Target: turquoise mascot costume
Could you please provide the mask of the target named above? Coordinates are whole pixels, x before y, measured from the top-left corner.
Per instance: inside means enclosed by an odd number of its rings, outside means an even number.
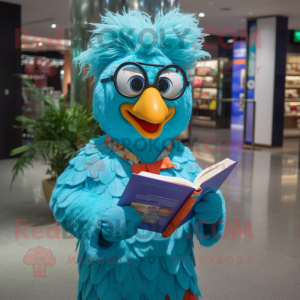
[[[102,24],[96,24],[87,49],[74,60],[82,66],[88,65],[88,76],[94,76],[95,84],[93,103],[94,116],[107,135],[93,139],[71,160],[68,167],[59,177],[51,199],[50,205],[55,217],[65,230],[74,235],[78,240],[79,253],[78,258],[79,281],[78,286],[78,299],[87,300],[151,300],[170,300],[196,299],[201,296],[194,267],[196,260],[193,253],[193,236],[205,247],[211,246],[220,240],[224,230],[225,216],[225,203],[220,191],[207,194],[194,207],[195,217],[180,227],[168,238],[164,238],[161,234],[137,228],[141,222],[141,217],[132,206],[119,207],[117,204],[132,174],[134,167],[151,166],[161,159],[169,158],[174,168],[160,169],[160,175],[181,177],[192,181],[201,170],[190,150],[172,139],[186,128],[191,115],[192,103],[191,87],[188,82],[187,70],[195,66],[196,61],[210,55],[201,49],[201,30],[194,15],[180,13],[177,7],[166,14],[159,12],[152,23],[150,16],[137,10],[115,14],[108,12],[102,18]]]

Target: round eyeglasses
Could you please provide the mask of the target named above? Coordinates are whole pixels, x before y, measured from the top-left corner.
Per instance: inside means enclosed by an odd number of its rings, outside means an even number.
[[[175,100],[181,97],[185,91],[186,87],[189,85],[186,74],[180,66],[174,64],[166,65],[160,65],[137,62],[125,62],[118,66],[113,75],[107,78],[101,79],[101,83],[112,81],[118,93],[125,97],[130,98],[139,97],[145,89],[152,87],[156,88],[160,93],[163,99],[171,101]],[[162,68],[156,74],[153,84],[149,84],[149,79],[146,70],[141,66],[144,65]]]

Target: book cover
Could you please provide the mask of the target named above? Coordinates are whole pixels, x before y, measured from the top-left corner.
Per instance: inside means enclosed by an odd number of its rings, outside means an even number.
[[[154,178],[147,177],[137,174],[132,174],[129,182],[118,204],[120,206],[132,206],[136,208],[136,212],[142,216],[143,220],[139,228],[160,233],[165,237],[170,236],[176,228],[182,225],[194,217],[195,213],[193,208],[196,203],[200,201],[206,193],[212,192],[216,192],[220,187],[235,167],[238,162],[235,162],[227,167],[223,164],[217,165],[218,173],[213,175],[209,178],[202,182],[198,190],[190,186],[170,182]],[[190,198],[193,193],[199,193],[199,198]]]
[[[163,233],[173,218],[185,202],[191,196],[195,189],[191,187],[168,182],[146,177],[140,176],[136,174],[132,174],[129,182],[118,204],[120,206],[134,206],[138,214],[142,216],[143,220],[139,228],[160,233]]]

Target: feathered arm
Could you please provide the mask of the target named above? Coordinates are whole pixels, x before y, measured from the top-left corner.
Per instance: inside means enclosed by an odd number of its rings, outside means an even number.
[[[112,255],[122,247],[122,241],[135,235],[138,227],[142,220],[141,216],[137,214],[135,208],[130,206],[120,207],[116,205],[109,192],[105,193],[105,190],[109,189],[107,184],[100,184],[100,182],[89,177],[91,173],[83,167],[86,161],[90,167],[93,161],[101,167],[99,160],[97,160],[91,155],[87,161],[84,153],[82,152],[71,161],[69,166],[58,179],[50,201],[50,207],[54,214],[54,216],[66,231],[74,235],[80,242],[89,258],[97,259],[108,255]],[[110,172],[109,170],[104,170],[103,175],[105,171]]]
[[[194,232],[198,240],[202,246],[208,247],[213,245],[219,241],[224,233],[226,217],[226,210],[225,201],[222,195],[220,189],[215,193],[210,193],[206,194],[200,202],[195,205],[194,209],[195,213],[195,217],[192,222]]]
[[[50,206],[56,219],[66,231],[72,234],[80,241],[81,245],[85,249],[88,256],[96,259],[99,257],[109,253],[112,255],[115,250],[120,247],[120,242],[106,242],[101,236],[101,228],[103,216],[109,209],[109,205],[105,204],[105,199],[97,195],[82,189],[82,184],[75,186],[71,186],[67,184],[59,184],[58,182],[51,196]]]

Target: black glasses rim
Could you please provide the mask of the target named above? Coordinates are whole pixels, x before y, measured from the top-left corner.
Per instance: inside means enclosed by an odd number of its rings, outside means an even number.
[[[185,91],[186,87],[189,86],[189,81],[187,80],[187,76],[183,69],[183,68],[176,64],[162,65],[145,63],[141,62],[125,62],[121,64],[117,67],[117,68],[112,76],[102,79],[101,80],[102,83],[112,81],[114,84],[115,88],[120,95],[127,98],[136,98],[140,96],[146,89],[152,87],[157,88],[157,83],[162,72],[166,69],[170,68],[175,67],[179,70],[183,77],[184,81],[182,91],[176,97],[172,98],[168,98],[161,94],[162,98],[168,101],[172,101],[176,100],[182,96]],[[116,83],[116,76],[121,68],[126,65],[134,65],[138,67],[142,72],[144,76],[145,82],[144,89],[139,93],[137,95],[131,96],[124,94],[120,91]],[[156,66],[161,68],[157,73],[154,80],[153,84],[149,84],[149,79],[146,70],[141,66],[143,65]]]

